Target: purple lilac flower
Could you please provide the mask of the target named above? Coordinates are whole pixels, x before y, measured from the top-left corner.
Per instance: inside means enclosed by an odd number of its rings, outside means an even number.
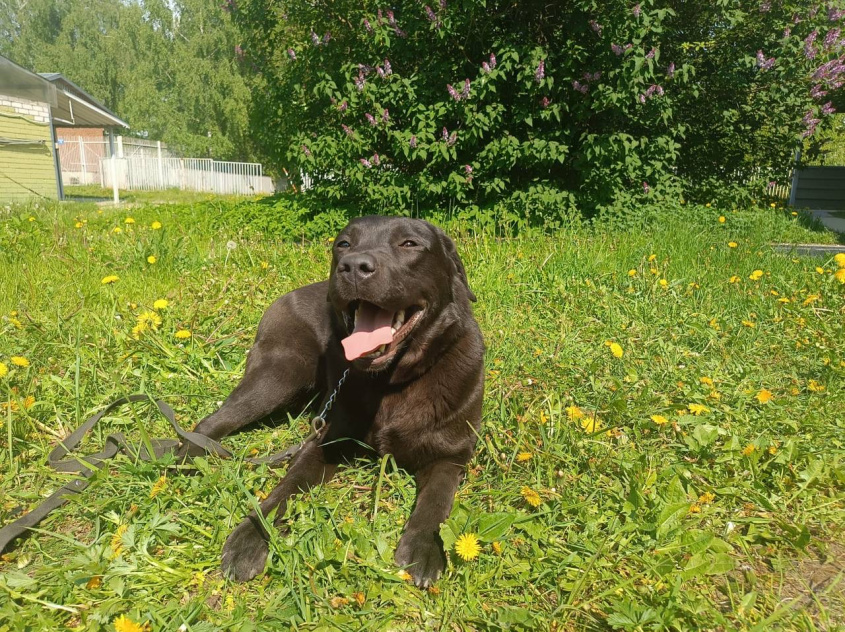
[[[401,29],[397,26],[395,27],[394,28],[394,32],[397,37],[403,38],[403,39],[407,37],[407,33]]]
[[[767,1],[766,2],[762,2],[759,7],[760,14],[761,13],[766,13],[770,11],[771,9],[771,2]]]
[[[828,50],[836,45],[837,40],[840,34],[840,28],[834,28],[827,33],[823,42],[824,49]]]
[[[623,50],[622,46],[612,43],[611,46],[612,51],[618,56],[622,54]]]
[[[389,59],[385,58],[384,61],[384,71],[386,76],[389,76],[393,74],[392,67],[390,62]]]
[[[439,5],[441,9],[446,9],[447,5],[447,1],[445,0],[439,0]]]
[[[545,77],[545,61],[541,59],[535,72],[534,79],[535,77],[535,82],[540,83]]]
[[[667,77],[671,79],[672,78],[674,77],[676,67],[674,62],[671,62],[668,67],[667,70]]]
[[[632,48],[632,44],[631,43],[627,43],[624,48],[625,51],[630,50]]]
[[[307,157],[311,157],[312,154],[309,148],[304,144],[302,145],[301,146],[301,150],[304,154]]]
[[[457,138],[457,131],[453,131],[450,135],[447,141],[447,145],[449,146],[453,146],[456,142]]]
[[[370,161],[364,158],[360,158],[359,160],[362,165],[366,168],[370,169],[372,165],[371,165]]]
[[[633,8],[632,12],[635,18],[639,18],[641,14],[641,6],[640,4],[636,4]]]
[[[645,181],[642,182],[643,189],[645,194],[647,194],[650,192],[650,188],[649,184]]]
[[[828,10],[828,17],[829,21],[837,21],[845,17],[845,10],[839,10],[831,6]]]
[[[383,78],[385,77],[385,73],[383,68],[381,67],[377,67],[377,75],[378,73],[379,77]]]
[[[799,24],[802,20],[799,14],[798,15],[797,13],[793,15],[793,19],[792,21],[794,25],[795,25]]]
[[[489,65],[491,69],[495,69],[497,64],[495,53],[491,53],[489,59]]]
[[[572,83],[574,89],[582,94],[586,94],[589,90],[589,85],[583,84],[576,80],[575,79]]]
[[[659,96],[664,96],[665,91],[664,90],[662,86],[658,85],[657,84],[656,93]]]
[[[295,61],[297,58],[295,52],[292,48],[288,48],[287,50],[287,54],[288,54],[291,60]]]
[[[324,35],[322,39],[322,44],[327,44],[331,39],[331,33],[327,31]]]
[[[368,19],[364,18],[363,22],[365,29],[368,33],[372,33],[373,29]]]
[[[448,131],[446,127],[443,127],[441,134],[441,137],[444,142],[448,140],[449,136],[449,135]]]
[[[482,63],[482,71],[486,74],[488,74],[492,71],[489,65],[486,61]]]
[[[806,128],[802,134],[802,138],[806,138],[813,135],[815,132],[817,125],[821,122],[820,119],[814,118],[812,110],[807,110],[802,120]]]
[[[358,76],[354,80],[354,82],[358,91],[363,91],[366,81],[362,73],[361,74],[360,70]]]
[[[388,123],[389,119],[389,112],[387,108],[385,108],[382,113],[382,117],[381,118],[383,123]]]
[[[311,39],[314,46],[319,46],[321,42],[319,36],[312,30],[310,34]]]
[[[470,95],[471,83],[469,78],[466,78],[465,80],[463,89],[460,95],[461,99],[467,99]]]
[[[464,169],[466,174],[469,175],[473,173],[473,169],[472,166],[467,164],[468,165],[464,165]]]
[[[377,14],[377,21],[378,25],[381,25],[383,21],[383,14],[382,9],[378,9]]]
[[[344,112],[347,110],[348,106],[348,101],[344,100],[338,107],[339,112]]]
[[[396,26],[396,23],[393,11],[391,10],[387,10],[387,14],[388,22],[391,26]]]
[[[380,164],[380,158],[378,154],[379,153],[374,153],[374,154],[371,159],[371,163],[375,166],[379,166]]]
[[[590,20],[589,23],[590,26],[593,31],[600,35],[602,31],[603,27],[601,24],[600,24],[595,20]]]
[[[655,55],[656,51],[656,47],[652,47],[648,53],[646,55],[646,59],[653,59]]]
[[[409,141],[409,145],[412,149],[417,147],[417,137],[414,135],[412,135]]]
[[[365,113],[365,117],[368,122],[371,126],[376,126],[377,122],[373,115],[369,113]]]
[[[458,101],[460,100],[460,96],[453,86],[451,84],[447,84],[447,90],[449,94],[453,100]]]
[[[644,94],[640,94],[638,97],[638,99],[641,104],[645,104],[646,100],[646,95]]]
[[[829,101],[823,105],[821,109],[821,115],[833,115],[836,111],[834,107],[830,101]]]
[[[817,52],[814,43],[818,35],[818,30],[814,30],[804,39],[804,54],[807,59],[815,59]]]
[[[756,56],[757,64],[760,69],[764,71],[768,70],[772,68],[775,62],[775,58],[774,57],[767,59],[764,54],[762,50],[758,50]]]
[[[342,128],[346,135],[350,137],[354,135],[354,130],[346,125],[342,123]]]
[[[791,27],[786,27],[783,32],[783,39],[786,39],[790,37],[791,33]]]
[[[425,8],[426,15],[429,21],[434,22],[432,23],[437,22],[437,17],[436,15],[430,6],[427,5],[423,8]]]
[[[544,109],[548,108],[550,101],[548,97],[544,96],[541,100],[541,107]]]
[[[587,82],[597,81],[601,78],[602,74],[601,70],[594,73],[584,73],[583,77]]]
[[[827,95],[827,91],[823,90],[821,84],[817,84],[813,86],[810,92],[811,99],[817,100],[822,98]]]

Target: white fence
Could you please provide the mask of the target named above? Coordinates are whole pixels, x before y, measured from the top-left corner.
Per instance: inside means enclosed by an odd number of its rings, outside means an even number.
[[[111,189],[116,175],[117,189],[132,190],[162,190],[175,188],[183,190],[241,195],[270,194],[275,190],[272,179],[264,175],[262,165],[257,163],[231,162],[206,159],[176,157],[165,145],[158,142],[117,137],[114,147],[115,151],[113,157],[108,141],[93,140],[81,138],[74,140],[65,139],[60,146],[60,159],[63,183],[67,185],[93,184]]]

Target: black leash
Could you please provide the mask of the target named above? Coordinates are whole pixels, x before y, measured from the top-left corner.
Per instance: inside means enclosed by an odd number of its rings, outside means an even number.
[[[134,394],[114,400],[102,410],[89,418],[51,451],[48,457],[48,465],[58,472],[77,472],[82,476],[70,481],[57,490],[33,510],[0,529],[0,553],[4,552],[13,541],[38,524],[54,510],[66,503],[72,495],[82,492],[88,485],[90,476],[120,452],[144,461],[157,460],[168,454],[176,454],[181,446],[190,446],[201,450],[204,455],[213,455],[223,458],[232,458],[232,453],[215,440],[200,434],[184,430],[176,423],[174,410],[166,403],[144,394]],[[179,439],[152,439],[148,442],[154,454],[150,455],[145,444],[130,444],[122,432],[107,435],[103,451],[85,456],[66,458],[79,444],[87,433],[109,412],[130,403],[143,402],[153,402],[168,421]],[[289,460],[309,442],[319,439],[326,426],[325,418],[349,372],[347,368],[326,403],[321,413],[312,419],[312,432],[303,441],[280,452],[265,457],[244,459],[249,463],[257,465],[268,464],[272,467]],[[188,462],[193,458],[186,455],[182,463]]]

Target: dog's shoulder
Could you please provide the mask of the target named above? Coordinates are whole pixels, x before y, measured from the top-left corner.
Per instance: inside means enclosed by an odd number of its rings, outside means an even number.
[[[282,340],[300,339],[304,337],[313,338],[320,342],[323,348],[331,335],[331,306],[327,299],[328,281],[322,281],[298,288],[278,298],[266,311],[259,324],[258,331],[258,338],[278,338]]]

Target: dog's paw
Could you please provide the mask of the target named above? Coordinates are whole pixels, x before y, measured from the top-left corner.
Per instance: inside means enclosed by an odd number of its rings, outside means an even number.
[[[398,565],[406,567],[408,572],[412,575],[416,586],[425,589],[432,585],[441,575],[446,565],[446,559],[440,539],[436,534],[430,534],[407,532],[401,538],[395,554],[395,560]]]
[[[264,570],[269,551],[267,539],[257,519],[253,516],[246,519],[231,533],[224,544],[221,564],[224,575],[234,580],[243,582],[250,580]]]

